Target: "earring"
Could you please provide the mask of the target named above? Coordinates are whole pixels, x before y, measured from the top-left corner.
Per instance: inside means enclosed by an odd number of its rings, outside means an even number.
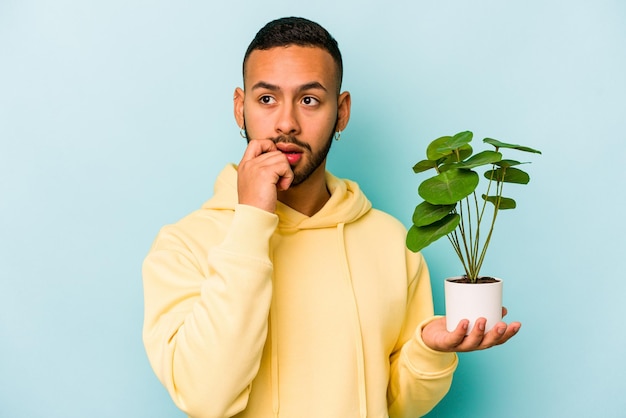
[[[341,137],[341,131],[336,131],[335,136],[334,134],[334,139],[337,141],[339,141]]]
[[[247,139],[247,134],[244,128],[245,127],[242,127],[239,132],[241,137],[245,139]]]

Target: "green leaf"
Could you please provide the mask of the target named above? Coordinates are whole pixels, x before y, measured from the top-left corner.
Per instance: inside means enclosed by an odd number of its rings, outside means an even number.
[[[502,160],[502,155],[500,152],[492,151],[483,151],[456,165],[459,168],[467,168],[469,169],[484,165],[497,163]]]
[[[463,131],[458,133],[453,136],[453,141],[451,145],[455,148],[458,148],[460,145],[467,144],[472,141],[473,135],[474,134],[470,131]]]
[[[454,209],[456,205],[433,205],[427,202],[421,202],[415,209],[412,219],[414,226],[424,226],[429,225],[444,218],[447,215]]]
[[[523,164],[528,164],[517,161],[508,159],[504,159],[494,164],[501,167],[506,168]]]
[[[479,177],[477,173],[471,170],[465,169],[451,169],[426,180],[421,183],[418,189],[418,193],[423,199],[432,204],[437,205],[443,205],[454,204],[472,193],[476,188],[479,182]]]
[[[472,146],[468,144],[462,146],[450,155],[441,159],[443,163],[456,163],[464,160],[472,155],[473,151]],[[458,151],[458,156],[457,154]]]
[[[520,145],[514,144],[504,143],[495,139],[489,138],[485,138],[482,142],[493,145],[496,149],[503,148],[514,149],[526,152],[541,154],[541,151],[528,147]]]
[[[451,141],[452,137],[450,136],[444,136],[436,139],[431,142],[428,146],[426,152],[427,158],[431,160],[436,160],[449,156],[453,151],[446,145]]]
[[[523,184],[527,184],[530,180],[529,175],[525,172],[521,170],[516,168],[511,167],[509,168],[499,168],[495,170],[489,170],[483,175],[488,179],[494,178],[493,179],[499,182],[510,183]]]
[[[505,210],[508,209],[512,209],[516,208],[516,203],[514,199],[504,197],[500,197],[500,200],[499,209]],[[483,194],[482,197],[485,200],[494,204],[494,206],[496,205],[498,198],[498,196],[487,196]]]
[[[460,216],[457,214],[448,214],[445,218],[430,225],[420,227],[413,225],[409,230],[407,234],[406,243],[407,248],[414,252],[418,252],[440,238],[452,232],[458,225],[460,221]]]
[[[457,150],[467,145],[472,141],[473,133],[469,131],[464,131],[452,136],[444,136],[436,139],[428,145],[426,153],[429,160],[437,160],[452,154]]]
[[[428,160],[421,160],[413,166],[413,171],[416,173],[422,172],[436,167],[437,165],[436,161]]]

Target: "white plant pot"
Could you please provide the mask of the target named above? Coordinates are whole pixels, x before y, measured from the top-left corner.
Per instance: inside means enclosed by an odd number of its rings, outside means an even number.
[[[485,331],[489,331],[495,324],[502,320],[502,289],[503,285],[502,280],[498,279],[493,283],[458,283],[453,281],[462,278],[459,276],[446,279],[444,283],[446,319],[446,326],[448,331],[453,331],[458,325],[461,320],[466,319],[470,321],[467,334],[471,332],[477,319],[482,317],[487,319]]]

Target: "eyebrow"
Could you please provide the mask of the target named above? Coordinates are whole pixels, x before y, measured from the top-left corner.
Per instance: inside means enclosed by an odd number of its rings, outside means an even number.
[[[306,83],[298,87],[298,91],[303,91],[317,89],[327,92],[327,89],[320,83],[316,81]],[[279,91],[282,89],[278,86],[264,81],[260,81],[252,86],[251,90],[260,89],[266,89],[272,91]]]

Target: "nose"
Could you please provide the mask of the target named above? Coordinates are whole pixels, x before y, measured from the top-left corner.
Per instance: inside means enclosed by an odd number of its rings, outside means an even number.
[[[300,129],[299,123],[298,122],[297,107],[292,104],[288,102],[283,104],[278,115],[278,119],[276,121],[276,132],[280,134],[287,135],[293,135],[298,133]]]

